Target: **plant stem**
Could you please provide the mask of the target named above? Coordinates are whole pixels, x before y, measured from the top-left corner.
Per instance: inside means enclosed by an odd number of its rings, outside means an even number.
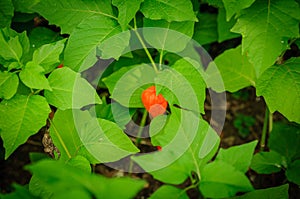
[[[50,118],[48,118],[48,120],[51,126],[53,126],[54,131],[58,139],[66,153],[69,159],[71,158],[71,155],[62,138],[57,130],[55,126]]]
[[[138,130],[136,143],[137,147],[140,143],[141,141],[141,138],[140,138],[143,131],[144,126],[145,126],[148,114],[147,110],[145,109],[143,113],[142,119],[141,119],[139,131]]]
[[[161,50],[159,60],[159,70],[163,69],[162,68],[162,64],[163,54],[163,50]]]
[[[261,139],[260,146],[260,150],[263,151],[265,147],[266,138],[268,125],[269,117],[269,110],[267,106],[266,108],[264,122],[263,127]]]
[[[273,125],[273,115],[270,111],[269,113],[269,128],[268,132],[270,133],[272,131]]]
[[[137,30],[136,18],[134,16],[134,26],[133,28],[131,27],[135,33],[141,44],[151,63],[156,73],[157,71],[158,73],[158,69],[149,51],[148,52],[148,47],[147,49],[146,45],[141,36]]]

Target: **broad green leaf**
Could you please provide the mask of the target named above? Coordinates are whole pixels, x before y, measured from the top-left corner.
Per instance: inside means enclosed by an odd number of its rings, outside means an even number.
[[[214,90],[218,92],[222,92],[226,90],[227,91],[234,92],[251,85],[255,85],[255,73],[253,65],[249,62],[247,56],[242,54],[241,49],[241,45],[236,48],[227,50],[219,56],[215,58],[214,62],[210,63],[206,71],[208,77],[207,81],[208,87],[210,87]],[[219,82],[218,76],[219,78],[221,74],[222,82]],[[223,87],[223,83],[224,83],[225,88]]]
[[[179,105],[180,107],[199,112],[204,114],[204,107],[205,93],[206,85],[204,81],[201,73],[202,69],[200,68],[199,64],[188,58],[184,58],[177,61],[175,63],[171,68],[167,68],[160,72],[154,82],[159,85],[157,85],[157,92],[162,93],[163,97],[164,95],[170,104],[175,103]],[[170,92],[169,91],[173,92],[177,100],[171,100],[168,96]],[[160,91],[161,86],[167,88],[168,90],[164,89]]]
[[[106,16],[100,15],[95,15],[84,20],[76,27],[69,38],[68,43],[65,50],[64,57],[64,64],[69,67],[77,71],[82,71],[87,69],[93,65],[97,61],[96,54],[96,48],[106,39],[116,34],[121,33],[121,28],[117,21]],[[118,37],[112,41],[122,45],[125,48],[129,43],[122,43],[123,39]],[[111,46],[108,52],[106,52],[106,55],[113,52]],[[118,51],[120,51],[120,47],[117,47]],[[106,48],[110,46],[106,46]]]
[[[82,21],[86,19],[91,17],[92,15],[103,16],[103,17],[117,19],[113,15],[112,7],[109,0],[91,0],[91,1],[73,0],[75,1],[61,0],[58,4],[56,0],[50,0],[48,1],[41,1],[37,4],[33,6],[32,10],[40,14],[48,20],[52,24],[58,25],[61,29],[61,33],[65,33],[70,34],[78,24]],[[101,24],[97,24],[96,26],[101,26]],[[88,35],[85,36],[88,37]]]
[[[251,168],[251,169],[260,174],[269,174],[281,171],[283,159],[281,155],[274,151],[269,151],[271,152],[261,152],[254,155],[250,166]]]
[[[68,160],[66,164],[71,166],[82,170],[88,173],[91,173],[92,172],[91,167],[89,160],[87,160],[84,156],[78,155]]]
[[[113,58],[117,60],[119,59],[119,57],[123,55],[126,51],[130,51],[129,46],[130,35],[131,33],[130,31],[126,31],[120,32],[121,30],[118,25],[118,27],[115,30],[110,33],[112,34],[106,35],[106,39],[97,46],[97,56],[99,56],[103,59],[108,59]]]
[[[1,57],[6,60],[14,60],[20,62],[23,52],[21,44],[19,40],[19,36],[12,37],[8,38],[5,38],[6,35],[3,34],[3,29],[0,33],[0,47],[1,45],[0,52],[0,57]]]
[[[219,8],[224,6],[222,0],[204,0],[204,2],[208,3],[208,4],[213,6]]]
[[[185,191],[183,190],[170,185],[163,185],[152,194],[149,198],[150,199],[161,199],[170,198],[168,197],[172,196],[172,198],[181,199],[189,199],[189,198]]]
[[[299,146],[300,140],[300,130],[299,126],[297,126],[290,124],[291,125],[280,123],[275,123],[268,142],[268,145],[271,150],[273,150],[286,157],[289,162],[300,158],[300,144]]]
[[[284,50],[288,48],[287,41],[284,37],[299,37],[299,28],[298,26],[300,18],[300,9],[298,4],[293,0],[282,1],[276,0],[274,1],[257,1],[249,8],[242,10],[236,24],[232,29],[233,32],[241,33],[243,37],[242,44],[243,54],[247,54],[249,56],[249,60],[254,66],[256,71],[256,75],[259,76],[269,67],[274,64],[277,58],[282,52]]]
[[[49,85],[48,79],[45,77],[44,72],[44,68],[41,66],[33,62],[27,62],[27,63],[24,69],[21,71],[19,75],[21,80],[27,87],[37,89],[46,89],[51,91],[52,90],[50,86]]]
[[[222,161],[214,161],[214,162],[207,164],[204,168],[201,173],[201,180],[199,186],[201,192],[205,197],[214,198],[224,198],[228,197],[233,196],[238,192],[246,192],[254,190],[248,178],[240,171],[236,169],[232,166]]]
[[[59,40],[63,39],[60,35],[60,34],[49,29],[45,27],[35,27],[29,34],[29,38],[31,46],[32,49],[34,50],[39,48],[43,45],[45,44],[49,44]]]
[[[200,119],[191,112],[175,108],[171,108],[172,113],[169,117],[167,122],[164,127],[159,133],[155,132],[150,132],[152,145],[158,145],[162,147],[162,151],[160,151],[144,155],[134,156],[131,158],[136,162],[146,171],[152,174],[154,178],[166,183],[177,184],[183,183],[187,178],[191,176],[192,172],[194,172],[198,175],[200,175],[200,169],[215,153],[218,146],[219,140],[205,140],[207,141],[206,145],[217,146],[215,147],[208,147],[212,151],[206,151],[206,156],[201,159],[199,157],[199,152],[204,143],[203,143],[207,134],[216,133],[205,121]]]
[[[38,132],[38,130],[46,124],[46,120],[50,112],[50,108],[45,98],[41,96],[35,95],[28,96],[20,95],[15,95],[12,99],[8,100],[3,100],[0,104],[0,120],[1,138],[3,139],[5,150],[5,159],[7,159],[15,149],[26,141],[28,137]]]
[[[300,123],[300,70],[299,66],[300,62],[300,58],[292,58],[281,65],[275,65],[266,70],[257,81],[256,87],[256,91],[258,96],[263,96],[271,112],[278,111],[285,116],[288,120],[293,121]]]
[[[16,11],[23,13],[33,13],[32,7],[40,1],[41,0],[12,0],[15,10]]]
[[[19,82],[18,76],[14,73],[6,72],[7,71],[3,72],[0,71],[0,98],[9,99],[13,97],[16,93],[18,88]]]
[[[152,67],[146,64],[140,64],[142,65],[137,65],[129,67],[124,67],[115,72],[109,76],[103,79],[103,81],[106,85],[111,93],[111,98],[115,100],[123,106],[127,107],[136,108],[142,108],[144,107],[141,100],[141,94],[149,85],[154,83],[154,78],[156,74]]]
[[[64,44],[66,40],[62,40],[54,43],[46,44],[34,51],[32,61],[37,64],[43,67],[45,71],[44,70],[44,74],[46,74],[50,72],[58,66],[60,61],[59,58],[59,57],[62,52],[64,48]]]
[[[298,185],[300,185],[300,160],[295,160],[297,161],[292,162],[288,167],[286,171],[286,175],[288,180],[297,184]]]
[[[83,126],[80,131],[80,137],[82,142],[87,149],[98,161],[103,163],[106,162],[111,162],[116,161],[131,154],[139,152],[139,150],[119,127],[114,123],[110,121],[102,119],[97,119],[92,119]]]
[[[40,185],[45,189],[51,190],[52,194],[52,198],[76,198],[76,195],[69,190],[76,190],[80,193],[84,193],[85,198],[89,198],[93,197],[98,198],[132,198],[136,195],[138,191],[142,189],[145,184],[145,182],[141,180],[137,180],[130,178],[107,178],[100,175],[92,174],[86,172],[81,170],[59,162],[51,160],[44,160],[34,164],[26,167],[33,173],[33,175],[40,180]],[[79,198],[82,198],[82,195],[79,195]]]
[[[217,15],[212,13],[200,13],[198,19],[199,17],[199,22],[195,23],[195,32],[193,36],[193,39],[197,41],[199,44],[203,45],[208,44],[214,42],[218,40],[217,25]]]
[[[11,20],[14,14],[14,7],[11,0],[1,0],[0,3],[0,28],[9,27],[11,22]]]
[[[228,21],[226,21],[226,16],[225,9],[222,7],[218,9],[217,25],[218,33],[218,42],[220,43],[226,40],[232,39],[238,37],[239,37],[242,35],[232,32],[231,29],[236,22],[236,19],[233,18]]]
[[[140,4],[145,0],[112,0],[112,4],[117,7],[119,12],[118,17],[118,21],[120,24],[123,30],[126,30],[127,28],[128,23],[135,17],[135,15],[139,9],[140,8]]]
[[[50,134],[54,144],[58,149],[61,154],[60,160],[66,161],[71,158],[75,158],[77,154],[81,154],[78,153],[85,150],[80,150],[83,145],[80,139],[79,135],[79,131],[82,126],[93,118],[90,115],[88,111],[73,110],[69,109],[64,111],[60,110],[56,111],[54,116],[53,121],[50,127]],[[86,154],[82,154],[83,156]],[[88,156],[85,157],[88,158]]]
[[[48,78],[52,91],[45,90],[45,96],[47,100],[50,104],[55,106],[62,110],[74,108],[72,109],[78,109],[90,104],[100,104],[102,103],[94,88],[84,79],[80,77],[80,74],[73,71],[67,67],[63,67],[53,71]]]
[[[193,35],[194,29],[194,21],[187,21],[177,22],[175,21],[169,22],[165,20],[153,20],[144,18],[144,27],[149,27],[143,29],[143,35],[146,41],[153,47],[157,49],[170,51],[171,52],[179,52],[183,50],[191,39]],[[153,30],[151,27],[154,27]]]
[[[220,149],[216,158],[216,161],[222,161],[232,166],[237,170],[243,172],[241,173],[245,173],[248,169],[250,165],[254,151],[258,141],[257,142],[256,140],[249,143],[243,144],[238,146],[234,146],[227,149]]]
[[[269,198],[276,199],[288,199],[289,197],[289,192],[288,194],[289,186],[288,184],[285,184],[280,186],[265,189],[261,189],[250,192],[240,196],[231,197],[230,199],[252,199],[256,198],[263,199],[271,199]]]
[[[147,19],[148,18],[149,18],[153,20],[159,20],[163,19],[169,22],[174,21],[197,21],[197,19],[195,15],[193,10],[193,6],[191,2],[187,0],[175,0],[171,1],[167,0],[144,0],[144,1],[141,6],[141,11]]]
[[[238,13],[243,9],[250,7],[255,1],[256,0],[238,0],[240,1],[232,0],[223,0],[224,6],[226,10],[226,18],[228,22],[234,14]]]

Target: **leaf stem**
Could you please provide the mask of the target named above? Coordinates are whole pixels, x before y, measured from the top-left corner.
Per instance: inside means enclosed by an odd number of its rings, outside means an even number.
[[[54,124],[50,118],[48,118],[48,120],[51,126],[53,126],[54,131],[57,137],[63,148],[66,152],[67,155],[70,160],[71,156],[71,155],[62,138],[56,128]]]
[[[134,16],[134,27],[130,27],[135,33],[142,46],[150,61],[156,73],[157,71],[158,73],[158,69],[148,49],[146,46],[146,45],[142,38],[137,29],[136,19]]]
[[[270,111],[269,113],[269,110],[267,106],[266,109],[265,114],[263,127],[262,134],[260,144],[260,150],[263,151],[265,147],[266,139],[268,124]]]
[[[159,60],[159,70],[163,69],[162,68],[163,52],[165,51],[161,50]]]
[[[138,132],[137,135],[136,145],[138,146],[140,144],[141,140],[141,138],[140,138],[143,131],[144,126],[145,126],[148,114],[147,110],[145,108],[143,114],[140,124],[140,127]]]
[[[270,133],[272,131],[273,127],[273,112],[272,114],[269,110],[269,128],[268,132]]]

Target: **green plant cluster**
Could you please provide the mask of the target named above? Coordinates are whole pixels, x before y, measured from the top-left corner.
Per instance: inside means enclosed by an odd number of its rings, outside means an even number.
[[[0,196],[2,198],[70,198],[132,198],[146,185],[146,181],[125,177],[108,179],[91,171],[91,164],[114,162],[127,157],[164,184],[150,198],[188,198],[187,191],[196,188],[204,198],[288,198],[288,184],[267,189],[255,190],[246,174],[250,166],[257,173],[274,173],[284,168],[288,181],[300,185],[299,173],[300,167],[300,147],[299,127],[296,123],[300,123],[300,58],[292,57],[286,60],[284,55],[291,45],[299,45],[299,28],[300,14],[299,1],[291,0],[245,0],[241,1],[227,0],[206,0],[202,1],[188,0],[75,0],[71,1],[65,0],[0,0],[0,135],[5,147],[5,160],[32,135],[36,134],[42,127],[48,126],[53,143],[60,153],[54,152],[58,161],[32,154],[32,164],[25,167],[33,174],[28,187],[15,185],[16,192]],[[268,132],[272,130],[268,144],[270,152],[261,151],[252,158],[258,141],[254,141],[227,149],[219,149],[220,137],[202,117],[206,95],[206,89],[210,88],[217,92],[234,92],[250,86],[255,87],[257,96],[263,96],[267,106],[265,122],[260,146],[264,148]],[[151,145],[163,147],[161,151],[137,155],[141,149],[124,132],[125,126],[130,120],[132,115],[144,107],[141,100],[141,93],[150,84],[155,84],[158,92],[166,98],[169,104],[170,114],[155,117],[150,124]],[[208,46],[214,42],[221,42],[241,37],[241,44],[236,47],[227,49],[215,58],[200,74],[193,65],[197,60],[176,56],[176,52],[182,52],[189,41],[183,40],[174,41],[175,31],[192,38],[200,44]],[[96,90],[84,76],[85,72],[97,63],[98,59],[113,59],[113,63],[104,71],[100,82],[96,82],[97,88],[106,88],[113,103],[106,103],[105,97],[100,98]],[[28,28],[26,32],[15,24],[25,24],[34,17],[43,17],[51,24],[60,28],[59,34],[48,28],[42,27]],[[272,114],[276,111],[280,112],[289,122],[283,125],[273,125]],[[138,28],[145,27],[164,28],[165,32],[144,33],[142,38]],[[128,53],[130,42],[135,37],[143,49]],[[217,12],[201,12],[200,7],[205,4],[213,7]],[[183,189],[177,186],[188,179],[192,183]],[[222,77],[224,85],[220,85],[218,76]],[[155,170],[159,164],[168,166]],[[175,152],[179,149],[185,152],[179,155]],[[162,66],[167,59],[169,68]],[[53,118],[49,117],[50,112],[55,112]],[[184,98],[177,97],[179,93],[184,94]],[[247,193],[241,196],[234,196],[238,193]],[[198,103],[191,103],[191,99],[195,99]],[[62,69],[56,67],[63,63]]]

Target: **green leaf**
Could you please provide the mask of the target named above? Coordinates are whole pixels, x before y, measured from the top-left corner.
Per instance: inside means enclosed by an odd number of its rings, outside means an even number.
[[[258,141],[256,139],[255,141],[237,146],[234,146],[227,149],[220,149],[216,158],[216,161],[222,161],[234,167],[235,169],[244,173],[247,171],[251,162],[254,151]]]
[[[54,43],[46,44],[34,51],[32,61],[37,64],[43,67],[45,71],[44,70],[44,74],[46,74],[50,72],[58,66],[60,61],[59,58],[59,57],[62,52],[64,48],[64,44],[66,40],[62,40]]]
[[[233,18],[228,21],[226,21],[226,16],[225,9],[222,7],[218,9],[217,25],[218,33],[218,42],[220,43],[226,40],[232,39],[235,38],[239,37],[242,35],[232,32],[231,29],[234,25],[236,23],[236,19]]]
[[[3,139],[5,150],[5,159],[7,159],[15,149],[26,141],[28,137],[38,132],[38,130],[46,124],[46,120],[50,112],[50,108],[44,97],[35,95],[27,96],[19,95],[15,95],[12,99],[8,100],[3,100],[0,104],[0,120],[1,138]]]
[[[1,45],[0,52],[0,57],[1,57],[6,60],[14,60],[20,62],[20,60],[22,56],[23,53],[22,46],[19,40],[19,36],[11,37],[6,39],[3,30],[0,33],[0,47]]]
[[[0,98],[9,99],[13,97],[16,94],[19,83],[19,81],[18,77],[15,73],[5,72],[7,71],[3,72],[0,71]]]
[[[236,196],[229,199],[252,199],[256,198],[263,199],[271,199],[269,198],[276,199],[288,199],[289,197],[289,192],[288,194],[289,186],[288,184],[286,184],[279,186],[265,189],[261,189],[250,192],[240,196]]]
[[[298,185],[300,185],[300,160],[295,160],[297,161],[292,162],[288,167],[286,171],[286,175],[288,180],[297,184]]]
[[[159,133],[155,132],[150,132],[152,145],[158,145],[162,147],[162,151],[138,156],[133,156],[132,159],[136,162],[146,171],[152,174],[154,178],[166,183],[177,184],[183,183],[187,178],[191,176],[192,172],[194,172],[198,175],[200,175],[200,169],[215,153],[218,146],[219,140],[206,140],[211,147],[206,147],[211,149],[211,151],[206,151],[206,156],[200,159],[199,158],[199,152],[204,143],[205,138],[207,134],[217,134],[205,121],[200,119],[191,112],[171,107],[172,114],[169,117],[167,122],[164,127]]]
[[[62,110],[69,109],[74,108],[72,109],[77,109],[90,104],[100,104],[102,103],[94,88],[84,79],[80,77],[80,74],[73,71],[67,67],[63,67],[53,71],[48,78],[52,91],[45,90],[44,94],[47,100],[50,104],[55,106]]]
[[[71,2],[67,0],[63,0],[58,3],[54,0],[47,1],[41,1],[31,9],[40,14],[48,20],[52,24],[58,25],[61,29],[61,33],[63,34],[67,33],[68,34],[72,33],[75,27],[82,21],[89,18],[93,15],[116,19],[113,15],[112,7],[109,0],[99,0],[87,1],[75,0]],[[99,23],[97,26],[101,26]]]
[[[87,149],[98,161],[102,162],[111,162],[116,161],[131,154],[139,152],[139,150],[131,141],[121,129],[114,123],[110,121],[102,119],[98,119],[94,118],[85,124],[81,129],[80,134],[81,140]]]
[[[32,7],[37,4],[40,0],[13,0],[13,2],[15,10],[16,11],[24,13],[33,13]]]
[[[194,31],[194,21],[189,21],[177,22],[175,21],[169,22],[165,20],[153,20],[144,18],[144,27],[151,27],[143,29],[143,35],[146,41],[153,47],[157,49],[170,51],[171,52],[179,52],[183,50],[190,41]]]
[[[130,178],[106,178],[100,175],[92,174],[77,168],[75,168],[57,161],[49,160],[44,160],[32,165],[26,167],[40,180],[40,184],[42,187],[52,191],[53,195],[49,195],[53,198],[78,198],[82,198],[82,194],[87,198],[95,197],[96,198],[132,198],[136,195],[138,191],[142,189],[145,184],[145,182],[141,180],[137,180]],[[75,190],[79,191],[80,195],[72,193],[70,190]]]
[[[241,46],[235,47],[237,48],[227,50],[223,53],[215,58],[214,62],[210,62],[210,63],[206,71],[208,78],[206,81],[209,87],[218,92],[222,92],[226,90],[227,91],[234,92],[251,85],[255,85],[256,76],[255,75],[255,71],[253,65],[249,63],[247,55],[242,55]],[[222,79],[223,80],[219,79],[221,74]]]
[[[238,1],[232,0],[223,0],[224,6],[226,10],[226,14],[227,16],[226,18],[228,22],[234,14],[238,13],[243,9],[250,7],[255,1],[256,0],[242,0]]]
[[[78,155],[68,160],[66,164],[76,168],[78,168],[88,173],[91,173],[92,169],[91,171],[91,166],[89,160],[87,160],[84,156]]]
[[[135,17],[135,15],[139,9],[140,8],[140,4],[145,0],[112,0],[112,4],[117,7],[119,12],[118,17],[118,21],[124,31],[125,29],[126,31],[128,23]]]
[[[199,186],[201,192],[205,197],[214,198],[224,198],[228,197],[233,196],[238,192],[246,192],[254,190],[248,178],[240,171],[236,169],[232,166],[222,161],[214,161],[214,162],[207,164],[204,168],[201,174],[201,180]]]
[[[114,35],[123,32],[120,26],[116,20],[100,15],[95,15],[84,20],[76,27],[69,38],[68,43],[65,50],[64,57],[64,64],[69,67],[77,71],[82,71],[87,69],[93,65],[97,61],[96,54],[96,48],[106,39]],[[122,44],[123,38],[116,37],[113,41]],[[123,43],[123,50],[129,43]],[[111,52],[112,48],[110,48],[110,51],[104,53],[108,54]],[[84,45],[82,45],[82,41],[84,41]],[[120,50],[118,46],[118,53]],[[108,47],[106,43],[106,48]],[[101,47],[101,49],[105,47]]]
[[[21,80],[27,87],[37,89],[46,89],[51,91],[52,90],[50,86],[49,85],[48,79],[45,77],[44,73],[44,69],[43,67],[33,62],[27,62],[26,66],[25,67],[20,73],[19,75]]]
[[[11,22],[11,20],[14,14],[14,8],[11,0],[3,0],[1,1],[0,2],[0,28],[9,27]]]
[[[256,75],[260,76],[264,70],[273,65],[277,58],[282,52],[283,50],[288,49],[287,40],[282,37],[299,37],[299,28],[298,26],[300,18],[300,9],[298,4],[293,0],[288,0],[286,1],[257,1],[249,8],[242,10],[236,24],[232,29],[233,32],[241,33],[243,37],[242,44],[243,54],[247,54],[249,56],[249,60],[254,66],[256,71]]]
[[[79,152],[83,144],[80,139],[79,135],[79,131],[82,126],[93,118],[90,115],[88,111],[73,110],[69,109],[64,111],[60,110],[57,110],[54,116],[53,121],[50,127],[50,134],[54,144],[59,150],[61,154],[61,160],[66,161],[71,158],[75,158]],[[80,154],[87,158],[89,157],[84,154]]]
[[[196,23],[195,24],[195,32],[193,38],[194,39],[200,44],[203,45],[208,44],[214,42],[218,40],[217,27],[217,16],[216,14],[208,13],[200,13],[198,18],[199,18],[200,21]]]
[[[273,150],[286,157],[288,161],[292,161],[300,158],[300,144],[299,146],[300,140],[300,130],[299,126],[289,125],[281,123],[275,123],[269,139],[268,145],[271,150]]]
[[[278,111],[284,115],[288,120],[293,121],[300,123],[300,70],[299,66],[300,62],[300,58],[292,58],[281,65],[275,65],[266,70],[257,81],[256,90],[258,96],[263,96],[271,112]]]
[[[189,199],[189,198],[185,191],[183,190],[170,185],[163,185],[152,194],[149,198],[150,199],[161,199],[170,198],[168,197],[172,196],[172,198],[181,199]]]
[[[156,74],[152,67],[146,64],[137,65],[128,67],[124,67],[113,73],[109,76],[103,79],[103,81],[106,85],[111,93],[111,98],[115,100],[123,106],[127,107],[136,108],[142,108],[144,107],[141,100],[141,95],[144,90],[150,85],[148,84],[153,84]]]
[[[269,174],[281,171],[283,159],[281,155],[274,151],[269,151],[271,152],[261,152],[254,155],[251,164],[251,169],[260,174]]]
[[[154,80],[157,85],[157,92],[162,93],[163,96],[165,96],[169,103],[177,103],[180,107],[199,112],[204,114],[204,107],[205,93],[206,85],[203,79],[201,71],[202,71],[198,63],[188,58],[184,58],[175,62],[175,64],[170,68],[165,69],[159,73],[157,78]],[[170,92],[169,91],[173,92],[177,100],[173,100],[168,97]],[[167,88],[168,90],[164,89],[160,91],[161,86]]]
[[[121,28],[120,30],[119,25],[116,29],[111,32],[111,34],[107,35],[106,36],[107,39],[106,39],[97,46],[97,53],[96,51],[97,56],[99,56],[103,59],[108,59],[113,58],[117,60],[122,56],[125,52],[130,51],[129,46],[130,34],[131,32],[130,31],[126,31],[120,32]]]
[[[193,6],[191,2],[187,0],[175,0],[171,1],[167,0],[144,0],[144,1],[141,6],[141,11],[147,19],[148,18],[149,18],[153,20],[159,20],[163,19],[169,22],[174,21],[197,21],[197,19],[195,15],[193,10]]]

